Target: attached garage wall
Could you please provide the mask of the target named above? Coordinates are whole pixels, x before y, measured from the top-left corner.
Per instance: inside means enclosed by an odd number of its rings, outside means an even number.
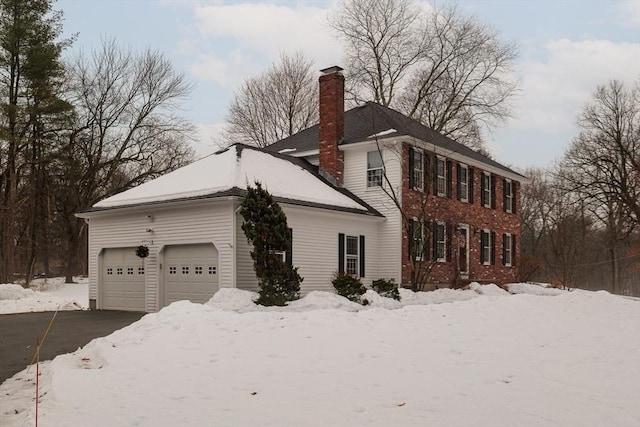
[[[142,244],[148,245],[150,250],[149,257],[145,259],[145,304],[144,311],[153,312],[161,309],[160,280],[162,276],[160,253],[161,249],[170,245],[194,244],[205,243],[214,245],[218,253],[218,278],[220,286],[231,286],[233,277],[232,232],[233,204],[231,200],[210,200],[182,204],[166,207],[153,206],[145,208],[131,208],[97,214],[89,220],[89,298],[97,300],[97,309],[106,308],[98,290],[98,280],[102,269],[100,253],[103,249],[124,248],[134,248]]]
[[[384,220],[380,218],[315,208],[309,208],[291,205],[281,205],[287,216],[288,225],[293,231],[293,265],[299,267],[299,273],[304,279],[301,285],[302,292],[307,293],[314,290],[333,291],[331,280],[338,267],[338,233],[356,236],[365,235],[365,276],[362,282],[370,286],[371,281],[379,278],[378,265],[379,230]],[[236,222],[237,248],[237,288],[257,291],[258,287],[250,254],[250,247],[241,228],[242,217],[238,215]]]

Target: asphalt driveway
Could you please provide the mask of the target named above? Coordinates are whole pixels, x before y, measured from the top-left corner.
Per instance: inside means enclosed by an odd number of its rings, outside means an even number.
[[[60,311],[57,315],[53,325],[41,347],[40,354],[40,360],[52,360],[56,355],[72,352],[88,343],[95,338],[105,336],[140,319],[145,313],[111,311]],[[0,315],[0,383],[11,377],[16,373],[26,368],[33,358],[37,338],[42,337],[53,315],[53,311],[52,312],[31,313]]]

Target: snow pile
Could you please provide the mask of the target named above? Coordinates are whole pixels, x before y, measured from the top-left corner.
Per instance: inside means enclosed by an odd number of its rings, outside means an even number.
[[[566,292],[566,291],[560,289],[549,287],[543,286],[539,284],[521,283],[513,283],[507,285],[508,291],[512,294],[524,294],[522,293],[544,296],[553,296],[560,295]]]
[[[477,293],[482,295],[499,296],[508,296],[510,292],[508,292],[494,284],[482,285],[476,282],[473,282],[468,285],[469,289]]]
[[[17,300],[31,297],[35,293],[32,290],[23,288],[21,285],[11,284],[0,284],[0,301],[5,300]]]
[[[392,310],[371,307],[354,311],[350,304],[337,305],[340,297],[327,293],[313,293],[284,309],[244,311],[255,294],[229,289],[204,305],[180,301],[107,337],[94,340],[84,348],[44,364],[40,392],[40,424],[45,425],[95,425],[97,419],[109,425],[259,426],[426,426],[640,426],[640,343],[636,337],[640,322],[640,302],[600,292],[566,292],[554,297],[529,295],[485,296],[473,291],[437,291],[450,304],[411,304]],[[6,427],[34,425],[33,371],[21,372],[0,386],[0,425]]]
[[[258,295],[254,292],[232,288],[220,288],[206,304],[207,305],[218,308],[241,313],[249,311],[254,311],[258,307],[254,302],[257,298]]]
[[[88,308],[88,280],[85,278],[74,278],[79,283],[71,284],[64,284],[64,278],[50,278],[48,279],[39,279],[33,280],[29,289],[24,289],[22,286],[14,284],[0,284],[0,314],[8,314],[15,313],[63,310],[79,310]]]

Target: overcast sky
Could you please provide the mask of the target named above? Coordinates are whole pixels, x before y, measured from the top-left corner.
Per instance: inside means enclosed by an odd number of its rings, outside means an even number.
[[[69,54],[99,45],[101,38],[115,38],[120,44],[137,49],[149,47],[159,50],[172,60],[176,69],[186,74],[196,87],[185,107],[185,114],[199,126],[201,136],[195,147],[199,157],[217,149],[211,140],[224,123],[226,111],[234,91],[244,79],[265,69],[277,58],[280,51],[291,52],[301,50],[315,62],[317,70],[334,65],[343,65],[341,46],[327,23],[327,16],[335,7],[336,1],[302,1],[92,0],[61,0],[53,6],[65,13],[64,27],[67,34],[78,33],[77,41]],[[640,0],[461,0],[457,2],[460,11],[496,28],[504,40],[517,42],[520,54],[517,70],[522,90],[514,105],[516,118],[488,136],[491,150],[498,161],[522,169],[529,166],[549,166],[558,159],[577,132],[576,117],[597,86],[616,78],[631,86],[640,76]],[[453,3],[446,0],[438,0],[438,5]]]

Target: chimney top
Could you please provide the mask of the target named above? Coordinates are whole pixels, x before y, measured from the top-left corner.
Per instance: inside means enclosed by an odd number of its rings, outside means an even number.
[[[338,66],[333,66],[321,70],[319,71],[323,74],[321,75],[326,75],[336,73],[344,70],[342,68]]]

